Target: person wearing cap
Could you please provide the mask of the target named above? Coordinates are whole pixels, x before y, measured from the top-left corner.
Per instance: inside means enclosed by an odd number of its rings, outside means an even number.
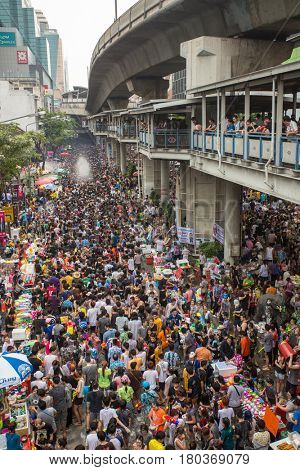
[[[45,376],[44,375],[41,371],[36,371],[33,376],[35,380],[34,379],[31,383],[31,387],[37,386],[39,390],[40,389],[47,390],[47,382],[41,379]]]

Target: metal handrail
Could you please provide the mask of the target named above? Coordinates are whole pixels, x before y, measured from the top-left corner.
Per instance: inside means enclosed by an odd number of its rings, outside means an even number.
[[[215,143],[216,133],[214,132],[204,132],[204,140],[200,144],[200,139],[203,135],[202,131],[193,131],[191,141],[191,149],[194,150],[208,151],[217,153],[217,147]],[[277,163],[278,156],[276,155],[274,143],[274,153],[273,164],[285,165],[284,158],[284,151],[283,144],[286,142],[291,142],[295,144],[295,169],[300,170],[300,133],[299,135],[291,136],[282,135],[280,141],[281,142],[280,149],[279,159]],[[272,142],[272,134],[247,133],[247,160],[249,156],[249,148],[251,141],[259,141],[259,156],[258,161],[263,164],[263,142]],[[228,138],[232,138],[232,157],[244,158],[244,145],[242,154],[237,154],[235,151],[235,141],[239,139],[245,140],[245,134],[241,132],[239,133],[234,133],[226,132],[220,137],[223,139]],[[211,148],[207,149],[207,142],[206,137],[212,137],[212,143]],[[225,148],[224,144],[223,148]]]

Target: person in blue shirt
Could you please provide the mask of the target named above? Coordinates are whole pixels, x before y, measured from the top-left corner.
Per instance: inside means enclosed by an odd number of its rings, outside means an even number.
[[[6,435],[7,445],[7,450],[22,450],[21,439],[19,435],[15,432],[16,427],[16,423],[11,423],[9,426],[9,431]]]
[[[295,409],[293,413],[293,417],[292,422],[293,420],[294,425],[292,429],[293,432],[300,432],[300,399],[297,398],[294,403],[295,407]]]
[[[228,119],[228,123],[227,127],[226,132],[231,132],[235,131],[235,127],[234,123],[232,119]]]

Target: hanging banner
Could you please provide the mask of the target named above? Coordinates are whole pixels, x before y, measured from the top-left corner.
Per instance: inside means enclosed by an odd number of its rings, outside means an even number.
[[[13,223],[14,221],[14,215],[13,206],[9,205],[10,206],[3,206],[2,209],[5,215],[5,221],[8,222]]]
[[[182,227],[178,227],[177,225],[177,237],[179,242],[183,244],[194,244],[194,231],[192,228]]]
[[[213,227],[213,235],[212,233],[213,238],[219,242],[220,244],[224,245],[225,235],[224,229],[219,225],[218,224],[214,224]]]

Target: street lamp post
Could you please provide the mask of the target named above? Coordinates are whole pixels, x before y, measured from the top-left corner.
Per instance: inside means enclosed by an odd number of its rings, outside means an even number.
[[[115,0],[115,21],[117,21],[118,17],[118,0]]]
[[[31,200],[31,166],[32,162],[31,157],[31,153],[30,155],[28,171],[29,185],[29,197]],[[35,120],[34,122],[28,123],[25,127],[27,132],[29,126],[34,125],[38,124],[37,123]]]

